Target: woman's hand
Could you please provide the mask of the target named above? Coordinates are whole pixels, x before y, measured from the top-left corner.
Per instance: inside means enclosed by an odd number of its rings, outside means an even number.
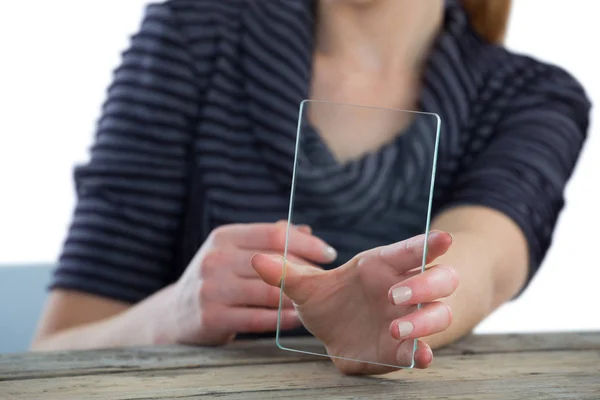
[[[428,336],[442,331],[449,327],[452,317],[450,308],[438,300],[452,294],[458,286],[458,279],[455,271],[449,266],[435,265],[420,274],[425,241],[425,234],[407,240],[361,253],[345,264],[334,270],[326,271],[291,260],[286,263],[284,293],[292,300],[305,327],[324,344],[330,356],[334,356],[399,366],[410,365],[413,348],[413,339]],[[258,254],[252,258],[252,265],[265,282],[275,287],[280,285],[283,261],[281,256]],[[333,362],[343,372],[349,374],[376,374],[389,372],[394,369],[388,367],[333,358]],[[449,234],[437,231],[429,234],[427,264],[447,252],[453,238]],[[431,347],[419,340],[415,358],[416,368],[426,368],[432,360]],[[423,307],[417,309],[419,302]]]
[[[250,260],[257,252],[282,255],[284,250],[286,231],[286,222],[226,225],[215,229],[199,250],[178,282],[171,287],[162,308],[169,316],[169,323],[162,321],[155,341],[162,343],[181,343],[207,345],[223,344],[233,339],[237,333],[269,332],[276,329],[280,292],[278,288],[265,284],[251,267]],[[311,234],[310,228],[303,226],[290,229],[290,247],[288,251],[292,260],[305,265],[311,263],[331,263],[337,255],[329,245]],[[289,329],[302,325],[291,301],[286,298],[282,318],[282,329]]]

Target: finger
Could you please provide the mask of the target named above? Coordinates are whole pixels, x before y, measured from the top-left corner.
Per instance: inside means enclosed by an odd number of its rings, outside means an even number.
[[[205,254],[200,266],[199,273],[203,281],[203,298],[210,301],[217,301],[224,304],[235,305],[247,305],[278,308],[279,302],[280,290],[266,285],[251,265],[250,260],[256,253],[245,250],[216,248],[211,250]],[[283,308],[292,308],[294,303],[285,295]],[[305,261],[291,254],[288,258],[299,264],[307,264]],[[210,282],[220,282],[216,285]]]
[[[280,300],[283,300],[283,308],[293,308],[293,302],[286,296],[281,296],[281,289],[269,285],[259,278],[257,273],[256,279],[237,279],[233,285],[225,284],[217,286],[220,293],[217,294],[221,299],[210,299],[213,300],[222,300],[224,304],[241,307],[248,306],[252,307],[275,308],[279,307]]]
[[[264,252],[271,251],[284,252],[287,239],[288,246],[288,253],[293,254],[299,257],[319,263],[330,263],[334,261],[337,256],[336,251],[329,245],[318,237],[306,232],[307,228],[299,229],[289,229],[286,223],[279,222],[275,224],[271,223],[243,224],[238,224],[223,226],[213,231],[210,238],[216,245],[230,246],[234,245],[241,248],[249,250],[259,249]]]
[[[427,249],[427,256],[425,262],[427,264],[444,254],[448,249],[452,241],[452,236],[447,233],[439,231],[433,231],[426,235],[419,235],[397,243],[382,247],[373,249],[360,254],[357,264],[360,267],[370,268],[380,263],[384,263],[393,267],[399,273],[403,273],[422,265],[424,250]],[[427,247],[425,247],[425,239],[427,235]]]
[[[303,224],[294,226],[300,231],[304,233],[312,235],[312,229],[309,225]]]
[[[417,340],[417,347],[414,351],[414,340],[404,340],[399,343],[395,350],[395,354],[391,354],[395,358],[388,360],[384,360],[384,363],[395,365],[402,367],[411,367],[422,369],[427,368],[433,360],[433,354],[429,345],[420,340]],[[414,352],[414,358],[412,357]]]
[[[295,228],[305,232],[306,233],[312,234],[312,228],[307,224],[291,224],[291,226]],[[290,221],[285,219],[280,219],[274,224],[280,224],[287,225]]]
[[[312,229],[309,225],[305,224],[291,224],[290,226],[300,231],[305,233],[312,234]],[[289,221],[287,220],[279,220],[275,223],[276,225],[280,224],[287,225]]]
[[[261,250],[249,250],[226,248],[214,248],[204,254],[199,271],[201,277],[205,279],[212,278],[217,276],[222,277],[232,272],[237,276],[243,278],[259,278],[256,272],[252,267],[250,263],[251,258]],[[298,264],[309,263],[296,255],[289,253],[287,258]],[[283,252],[278,253],[269,253],[282,255]]]
[[[414,355],[414,359],[415,363],[414,367],[416,368],[423,369],[427,368],[433,360],[433,353],[429,345],[421,340],[417,340],[417,349]]]
[[[420,309],[393,321],[390,325],[390,333],[395,339],[402,340],[429,336],[443,331],[450,326],[452,319],[452,314],[450,309],[444,302],[431,302],[423,305]]]
[[[312,266],[300,264],[296,264],[288,260],[284,261],[282,257],[263,254],[256,254],[251,261],[252,265],[264,282],[272,286],[279,287],[283,287],[284,294],[288,296],[295,304],[300,305],[304,303],[309,297],[313,293],[318,290],[318,278],[327,272]]]
[[[404,368],[413,366],[414,340],[405,340],[398,343],[393,352],[390,352],[381,362],[392,365],[396,365],[399,367],[404,367]]]
[[[424,272],[413,276],[391,287],[388,297],[392,304],[399,305],[427,303],[449,296],[457,289],[459,282],[458,275],[454,269],[448,266],[442,265],[437,265],[428,269]]]
[[[273,332],[277,330],[278,320],[278,310],[257,309],[241,307],[235,308],[229,308],[222,322],[224,329],[239,333],[256,333]],[[295,310],[282,310],[281,315],[280,330],[287,330],[303,326]]]
[[[268,249],[279,250],[283,253],[287,242],[287,254],[305,260],[313,261],[317,263],[332,263],[337,257],[337,253],[334,248],[321,239],[316,236],[312,235],[312,229],[306,225],[293,226],[296,228],[287,230],[287,225],[281,224],[272,228],[270,233],[269,244],[265,247]]]

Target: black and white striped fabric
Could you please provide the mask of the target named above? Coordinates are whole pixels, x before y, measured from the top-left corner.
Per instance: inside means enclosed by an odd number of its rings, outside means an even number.
[[[141,300],[175,280],[209,231],[222,224],[280,220],[287,216],[299,104],[308,97],[311,75],[314,15],[311,1],[174,0],[149,6],[140,27],[116,72],[103,108],[89,162],[76,168],[77,206],[51,287],[72,289],[133,303]],[[530,279],[545,256],[563,201],[563,192],[585,140],[590,104],[580,84],[564,70],[483,42],[471,29],[459,3],[448,1],[444,28],[427,63],[419,109],[440,114],[442,122],[434,213],[465,203],[495,208],[514,220],[522,229],[530,245]],[[341,262],[370,246],[393,242],[422,231],[428,194],[419,188],[427,187],[433,148],[430,135],[421,139],[395,143],[342,167],[324,153],[311,161],[315,168],[298,178],[304,191],[299,192],[298,206],[330,221],[316,232],[339,250]],[[312,146],[320,140],[313,131]]]

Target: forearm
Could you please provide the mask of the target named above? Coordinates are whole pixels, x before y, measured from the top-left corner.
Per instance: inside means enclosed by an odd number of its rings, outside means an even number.
[[[92,322],[84,323],[37,337],[30,348],[34,351],[75,350],[153,345],[168,340],[162,333],[160,327],[165,323],[160,319],[166,317],[167,312],[161,312],[164,308],[165,299],[172,288],[169,286],[151,296],[145,300],[117,314]]]
[[[452,309],[452,323],[447,330],[423,339],[433,348],[437,348],[451,343],[469,333],[487,316],[492,312],[495,307],[493,282],[491,272],[492,266],[485,257],[477,257],[477,238],[468,233],[456,232],[453,236],[453,243],[447,254],[436,260],[433,264],[443,264],[453,267],[459,275],[459,286],[452,296],[441,300]]]
[[[527,262],[525,241],[517,227],[505,217],[491,210],[473,209],[452,211],[435,222],[434,228],[450,232],[453,236],[453,242],[448,252],[443,256],[436,260],[434,264],[445,264],[454,268],[459,276],[459,286],[453,295],[442,300],[452,308],[453,320],[451,326],[445,331],[424,339],[433,347],[440,347],[453,342],[472,331],[478,324],[500,306],[517,294],[526,280]],[[486,219],[491,222],[486,225]]]

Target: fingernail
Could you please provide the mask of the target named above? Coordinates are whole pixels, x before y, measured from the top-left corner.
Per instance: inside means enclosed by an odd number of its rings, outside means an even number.
[[[324,254],[327,258],[329,260],[334,261],[337,257],[337,252],[334,248],[330,246],[326,246],[324,250]]]
[[[398,323],[399,335],[400,338],[405,337],[409,335],[413,332],[414,327],[412,323],[407,321],[402,321]]]
[[[412,296],[412,292],[411,288],[407,287],[397,287],[392,290],[392,295],[394,304],[398,305],[404,303],[409,300]]]

